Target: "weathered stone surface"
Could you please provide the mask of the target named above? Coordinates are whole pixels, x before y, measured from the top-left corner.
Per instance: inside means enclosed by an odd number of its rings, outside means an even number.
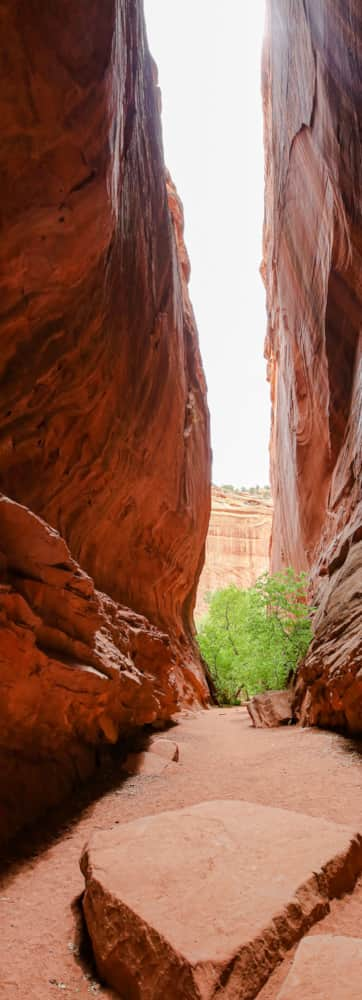
[[[327,585],[320,591],[320,602],[314,623],[314,638],[307,656],[296,676],[294,691],[294,711],[304,724],[331,726],[338,729],[347,729],[351,734],[358,735],[362,734],[362,641],[361,637],[362,623],[362,541],[353,545],[341,567],[334,572],[332,587]]]
[[[109,597],[96,591],[92,581],[73,560],[64,541],[57,532],[21,505],[0,496],[0,666],[1,672],[0,735],[0,840],[39,813],[46,803],[54,804],[70,789],[77,779],[88,776],[94,765],[96,745],[103,742],[113,743],[136,726],[167,718],[185,704],[194,702],[195,689],[179,666],[168,635],[151,625],[147,619],[117,604]],[[198,697],[204,697],[201,684]]]
[[[166,738],[153,740],[149,747],[149,751],[167,759],[176,762],[179,758],[179,749],[178,744],[174,741]]]
[[[299,944],[292,968],[278,996],[278,1000],[360,1000],[362,979],[362,939],[332,935],[317,935],[305,939]]]
[[[1,6],[0,58],[2,143],[0,153],[2,230],[0,254],[0,490],[19,506],[1,506],[0,544],[5,572],[1,575],[0,690],[3,697],[1,744],[8,775],[5,811],[9,819],[17,801],[16,825],[40,811],[40,800],[60,798],[77,770],[90,771],[97,739],[115,740],[124,727],[165,718],[182,704],[205,703],[208,691],[193,640],[193,609],[209,514],[210,454],[206,393],[195,323],[187,289],[189,270],[183,239],[183,210],[163,162],[157,73],[147,45],[141,0],[78,0],[66,5],[56,0],[40,13],[33,0],[22,7],[7,0]]]
[[[141,0],[76,0],[66,8],[60,0],[47,7],[41,22],[33,2],[21,11],[9,0],[2,5],[2,150],[1,336],[2,340],[0,489],[33,510],[61,532],[75,558],[103,592],[187,638],[192,624],[192,607],[208,522],[210,455],[205,387],[194,320],[188,296],[183,251],[180,258],[183,216],[174,189],[169,203],[163,155],[155,68],[148,51]],[[29,65],[28,52],[34,53],[34,64]]]
[[[293,720],[292,694],[289,690],[267,692],[255,696],[245,703],[246,707],[255,728],[270,728],[285,724]]]
[[[263,76],[266,160],[266,200],[263,273],[267,288],[268,328],[266,344],[272,400],[271,468],[275,508],[271,556],[273,570],[285,565],[311,570],[315,603],[327,611],[328,620],[323,624],[321,611],[316,620],[316,639],[299,680],[298,705],[303,704],[303,719],[362,732],[360,671],[362,650],[362,625],[357,623],[356,608],[362,575],[362,350],[361,332],[362,310],[361,266],[362,244],[362,165],[360,131],[362,45],[360,7],[356,0],[307,0],[302,5],[290,0],[269,0]]]
[[[83,853],[81,864],[86,883],[83,907],[100,976],[109,984],[132,1000],[160,1000],[166,996],[176,1000],[208,1000],[221,994],[225,1000],[250,1000],[257,994],[285,950],[329,910],[328,899],[352,886],[362,866],[362,839],[350,829],[297,813],[236,801],[211,801],[183,809],[146,817],[94,835]]]
[[[211,498],[211,514],[206,545],[205,563],[200,579],[197,594],[196,617],[200,619],[207,611],[206,595],[231,584],[241,588],[251,587],[259,576],[269,568],[269,553],[272,517],[272,501],[247,493],[241,494],[212,487]]]

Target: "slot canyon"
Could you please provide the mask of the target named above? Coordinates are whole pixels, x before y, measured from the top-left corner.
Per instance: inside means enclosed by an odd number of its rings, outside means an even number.
[[[183,204],[165,162],[162,133],[161,79],[148,45],[143,0],[4,1],[0,6],[1,203],[0,596],[0,842],[2,849],[0,1000],[53,1000],[56,996],[132,1000],[232,1000],[359,1000],[362,977],[362,828],[360,802],[362,707],[362,176],[361,142],[362,18],[357,0],[267,0],[261,75],[265,157],[265,208],[262,274],[266,295],[266,366],[271,395],[270,459],[272,499],[212,486],[212,457],[206,383],[189,287],[190,263],[185,243]],[[217,706],[213,680],[197,645],[197,622],[207,612],[207,594],[232,584],[248,589],[267,568],[308,573],[313,639],[289,686],[293,725],[255,731],[243,706]]]

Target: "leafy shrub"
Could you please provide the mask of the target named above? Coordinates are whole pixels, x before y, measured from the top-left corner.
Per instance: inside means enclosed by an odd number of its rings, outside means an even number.
[[[234,586],[218,591],[211,597],[207,616],[200,625],[198,636],[199,648],[209,667],[221,703],[232,704],[268,689],[279,689],[286,686],[290,672],[294,671],[299,661],[305,654],[312,637],[311,626],[311,610],[306,601],[306,574],[296,575],[291,568],[273,575],[263,574],[252,589],[242,590]]]

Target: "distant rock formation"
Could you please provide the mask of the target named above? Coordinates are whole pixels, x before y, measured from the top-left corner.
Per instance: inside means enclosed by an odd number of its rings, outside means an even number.
[[[207,611],[206,595],[234,583],[239,588],[250,588],[259,576],[269,568],[269,551],[272,517],[272,503],[269,499],[248,493],[238,493],[213,486],[211,515],[207,539],[205,563],[200,579],[197,597],[196,618],[200,620]]]
[[[62,796],[77,777],[90,769],[96,742],[116,740],[125,728],[168,715],[185,704],[207,702],[208,690],[193,639],[193,611],[198,577],[201,569],[210,508],[210,443],[206,392],[195,323],[187,289],[189,266],[183,240],[183,209],[164,166],[156,69],[148,50],[141,0],[74,0],[65,11],[61,0],[43,6],[41,18],[35,4],[18,5],[6,0],[2,6],[1,161],[2,240],[0,273],[1,309],[0,484],[1,498],[0,746],[10,763],[2,770],[8,827],[19,825]]]
[[[362,631],[361,608],[362,555],[362,259],[362,183],[361,112],[362,37],[360,4],[355,0],[304,0],[268,0],[268,21],[264,57],[263,80],[266,163],[266,195],[263,273],[267,288],[268,330],[266,345],[272,400],[271,468],[275,509],[271,556],[273,570],[287,564],[310,570],[315,600],[319,607],[315,622],[315,639],[297,682],[296,706],[302,721],[362,732]]]

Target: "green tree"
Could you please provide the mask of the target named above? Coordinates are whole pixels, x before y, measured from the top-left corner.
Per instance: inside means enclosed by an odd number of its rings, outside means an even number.
[[[198,635],[200,649],[210,669],[220,701],[224,703],[236,703],[240,698],[249,697],[258,692],[285,687],[290,673],[305,654],[311,639],[311,610],[306,603],[306,574],[296,575],[291,568],[282,572],[274,575],[264,574],[250,590],[242,590],[231,586],[214,594],[210,601],[208,614],[201,624]]]

